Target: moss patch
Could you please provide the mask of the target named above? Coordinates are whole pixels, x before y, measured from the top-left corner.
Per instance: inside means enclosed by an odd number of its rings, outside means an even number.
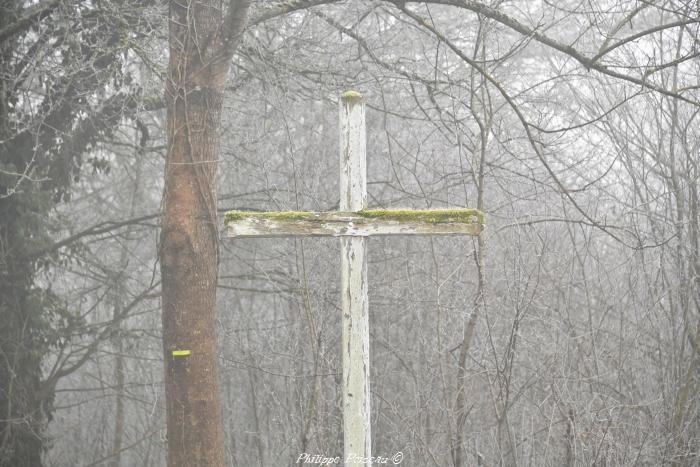
[[[403,209],[365,209],[352,214],[368,219],[376,219],[381,218],[386,220],[401,221],[419,221],[433,223],[469,223],[476,222],[484,225],[484,215],[481,211],[471,208],[461,209],[433,209],[425,210]],[[264,219],[322,221],[325,214],[343,214],[338,212],[320,213],[305,211],[241,211],[236,210],[225,213],[225,221],[229,222],[249,218]]]
[[[252,217],[256,218],[267,219],[294,220],[301,220],[308,219],[313,216],[314,213],[309,211],[245,211],[233,210],[225,213],[225,222],[234,221]]]
[[[357,99],[362,98],[362,94],[356,91],[350,90],[347,91],[341,94],[341,97],[346,99],[359,98]]]
[[[366,218],[380,218],[398,221],[418,221],[434,223],[466,223],[477,222],[484,225],[484,216],[482,212],[476,209],[470,208],[464,208],[460,209],[430,209],[426,210],[408,209],[363,209],[356,214]]]

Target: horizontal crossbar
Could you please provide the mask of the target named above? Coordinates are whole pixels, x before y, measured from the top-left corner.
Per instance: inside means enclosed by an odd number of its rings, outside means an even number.
[[[263,212],[251,211],[228,211],[225,217],[229,237],[275,237],[304,236],[366,236],[399,235],[479,235],[483,229],[484,221],[484,214],[476,209],[438,209],[422,210],[400,209],[367,209],[355,212],[268,211]]]

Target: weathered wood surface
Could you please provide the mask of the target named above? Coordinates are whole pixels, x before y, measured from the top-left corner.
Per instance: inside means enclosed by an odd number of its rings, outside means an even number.
[[[230,211],[225,216],[229,237],[305,237],[322,236],[341,237],[341,285],[342,331],[341,346],[343,370],[343,410],[344,458],[346,467],[371,466],[370,386],[367,263],[367,237],[374,235],[479,235],[483,229],[484,215],[476,209],[440,209],[424,210],[402,209],[367,209],[364,101],[360,93],[348,92],[342,95],[340,105],[340,212],[294,212],[280,211],[268,212]]]
[[[341,289],[342,331],[341,344],[343,379],[342,387],[343,395],[344,452],[347,466],[358,466],[371,465],[361,460],[371,458],[370,391],[369,339],[368,285],[367,276],[367,239],[360,237],[342,237],[341,242]]]
[[[367,263],[366,259],[367,239],[362,236],[343,236],[341,240],[341,292],[342,328],[341,345],[343,376],[343,395],[344,458],[346,466],[371,466],[370,380]],[[363,97],[357,93],[348,92],[342,95],[339,110],[340,148],[340,210],[347,212],[364,211],[367,201],[366,180],[365,106]],[[347,219],[337,223],[321,221],[321,225],[336,226],[336,231],[356,232],[356,221]]]
[[[367,204],[366,175],[366,146],[365,109],[364,98],[358,93],[350,91],[342,94],[339,109],[339,132],[340,172],[339,176],[340,186],[340,197],[339,210],[344,211],[359,211],[365,209]]]
[[[437,209],[411,212],[407,210],[364,210],[357,212],[256,212],[233,211],[227,214],[228,237],[276,237],[299,236],[303,237],[326,236],[361,236],[402,235],[479,235],[483,228],[483,216],[474,209]]]

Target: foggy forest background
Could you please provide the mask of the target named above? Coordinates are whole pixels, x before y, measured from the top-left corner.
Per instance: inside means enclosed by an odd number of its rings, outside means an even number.
[[[693,0],[484,1],[503,18],[459,6],[482,2],[430,2],[334,1],[263,20],[276,2],[254,2],[226,84],[218,178],[218,209],[331,210],[338,204],[338,96],[349,88],[362,92],[367,101],[368,194],[371,207],[480,207],[486,214],[486,227],[480,238],[372,238],[369,244],[369,278],[373,454],[389,456],[400,450],[406,466],[688,466],[700,463],[700,253],[699,4]],[[165,153],[164,81],[168,58],[166,2],[45,0],[1,2],[0,9],[0,384],[0,459],[19,443],[35,443],[45,466],[162,466],[166,455],[158,245]],[[337,240],[227,240],[221,215],[217,324],[226,463],[232,466],[292,466],[301,452],[342,456],[340,374],[339,249]],[[465,458],[455,463],[455,446],[464,448]]]

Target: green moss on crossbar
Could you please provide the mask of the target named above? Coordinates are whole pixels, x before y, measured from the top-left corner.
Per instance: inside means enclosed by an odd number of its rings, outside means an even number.
[[[454,209],[436,209],[420,210],[403,208],[405,209],[365,209],[352,214],[369,219],[381,218],[386,220],[403,221],[417,221],[433,223],[475,223],[484,224],[484,214],[477,209],[470,208]],[[235,210],[225,213],[225,221],[227,222],[250,218],[288,220],[304,220],[311,221],[316,220],[318,213],[307,211],[243,211]]]
[[[234,221],[253,217],[258,218],[269,219],[292,220],[301,220],[308,219],[312,216],[313,212],[307,211],[247,211],[233,210],[225,213],[225,221]]]
[[[459,209],[430,209],[426,210],[410,209],[363,209],[356,214],[366,218],[380,218],[389,220],[404,221],[418,221],[434,223],[469,223],[476,222],[484,225],[484,216],[482,212],[476,209],[470,208],[463,208]]]

